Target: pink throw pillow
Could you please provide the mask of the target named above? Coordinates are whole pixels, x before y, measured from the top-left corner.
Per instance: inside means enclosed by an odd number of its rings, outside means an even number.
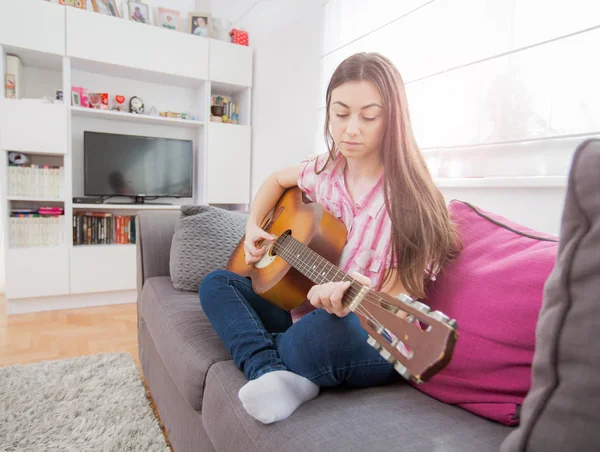
[[[531,367],[535,345],[535,330],[542,302],[544,285],[554,265],[558,249],[557,237],[537,232],[459,201],[452,201],[449,206],[451,217],[457,225],[463,248],[458,258],[446,266],[427,289],[428,295],[424,302],[434,310],[438,310],[457,320],[459,336],[452,359],[448,367],[424,384],[417,386],[419,390],[443,402],[457,405],[478,415],[509,425],[518,425],[520,408],[531,385]]]

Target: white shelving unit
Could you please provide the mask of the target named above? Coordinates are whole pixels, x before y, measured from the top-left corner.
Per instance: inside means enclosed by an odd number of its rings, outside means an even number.
[[[161,205],[148,203],[144,204],[114,204],[105,203],[101,204],[74,204],[74,209],[87,210],[132,210],[136,211],[147,210],[179,210],[181,206],[179,205]]]
[[[204,125],[203,121],[163,117],[158,116],[140,115],[131,113],[105,110],[99,110],[74,106],[70,108],[72,116],[81,116],[93,118],[129,122],[143,124],[165,125],[177,127],[198,128]]]
[[[96,245],[73,245],[73,218],[77,212],[109,212],[115,215],[133,215],[142,210],[177,210],[181,205],[140,204],[73,204],[73,196],[83,196],[83,132],[87,130],[103,132],[193,140],[195,173],[193,197],[177,200],[181,204],[224,204],[234,206],[247,205],[250,201],[252,49],[235,45],[36,0],[0,0],[0,75],[5,76],[5,55],[14,54],[21,58],[25,73],[25,96],[37,99],[7,99],[2,85],[0,89],[0,160],[1,230],[4,240],[8,314],[129,302],[135,302],[136,248],[133,244]],[[8,244],[10,210],[29,205],[56,205],[64,207],[64,245],[51,247],[10,248]],[[28,196],[8,196],[8,155],[9,151],[20,151],[42,161],[58,161],[64,169],[60,198]],[[196,116],[193,120],[96,110],[70,105],[71,86],[85,86],[91,91],[140,96],[148,107],[155,105],[159,111],[186,111]],[[210,122],[211,97],[218,94],[229,97],[239,105],[239,125]],[[41,96],[53,99],[56,89],[63,89],[64,104],[42,102]],[[156,202],[173,202],[173,199],[160,199]],[[105,30],[99,40],[98,30]]]

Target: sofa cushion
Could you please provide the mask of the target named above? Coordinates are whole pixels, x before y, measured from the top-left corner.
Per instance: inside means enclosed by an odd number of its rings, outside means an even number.
[[[144,285],[139,305],[140,315],[143,319],[169,373],[181,393],[195,410],[201,409],[207,371],[213,363],[231,358],[200,306],[198,294],[178,291],[173,288],[169,276],[149,278]]]
[[[174,289],[197,292],[200,284],[204,277],[213,270],[225,268],[228,259],[244,233],[247,215],[204,205],[195,206],[191,205],[181,207],[181,216],[177,223],[171,246],[170,259],[170,273]]]
[[[535,345],[535,329],[543,296],[543,287],[554,265],[558,246],[556,237],[536,232],[497,215],[485,212],[461,201],[452,201],[449,206],[451,217],[457,225],[463,249],[458,258],[447,266],[428,287],[428,294],[425,304],[457,320],[459,336],[450,365],[429,382],[418,386],[419,390],[444,402],[457,405],[472,412],[508,425],[518,424],[520,407],[531,385],[531,366]]]
[[[247,452],[314,451],[343,452],[386,451],[421,452],[437,450],[448,452],[470,452],[497,451],[503,439],[513,429],[478,417],[452,406],[443,404],[413,389],[410,385],[402,384],[350,391],[341,389],[325,390],[315,399],[303,405],[289,419],[270,425],[263,425],[247,414],[237,396],[239,390],[246,380],[243,374],[237,369],[231,360],[213,365],[209,371],[203,405],[203,424],[216,450],[227,451],[243,450]]]
[[[523,405],[521,426],[502,445],[502,452],[529,451],[533,452],[584,451],[600,450],[600,412],[597,406],[600,383],[600,246],[600,140],[588,140],[576,150],[571,168],[561,227],[561,241],[556,266],[547,282],[537,330],[537,346],[534,358],[532,388]]]

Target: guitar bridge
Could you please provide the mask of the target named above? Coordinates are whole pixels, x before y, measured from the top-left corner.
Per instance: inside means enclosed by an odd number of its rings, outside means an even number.
[[[369,288],[365,286],[362,286],[358,293],[352,300],[348,305],[348,308],[353,312],[360,306],[364,298],[369,291]]]

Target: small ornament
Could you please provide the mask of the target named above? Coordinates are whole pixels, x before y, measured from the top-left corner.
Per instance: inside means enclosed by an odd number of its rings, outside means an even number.
[[[121,95],[116,95],[115,98],[117,105],[115,109],[119,111],[124,111],[124,109],[123,105],[126,99],[125,100],[125,96]]]
[[[139,97],[135,96],[133,96],[130,100],[129,105],[129,109],[130,113],[139,114],[143,114],[144,112],[144,105],[142,101]]]
[[[151,116],[158,116],[158,111],[155,106],[152,106],[149,111],[148,114]]]
[[[93,109],[108,110],[108,93],[89,93],[89,107]]]
[[[144,111],[144,103],[139,97],[135,96],[133,96],[129,101],[129,113],[135,113],[136,115],[140,115],[145,112]]]

